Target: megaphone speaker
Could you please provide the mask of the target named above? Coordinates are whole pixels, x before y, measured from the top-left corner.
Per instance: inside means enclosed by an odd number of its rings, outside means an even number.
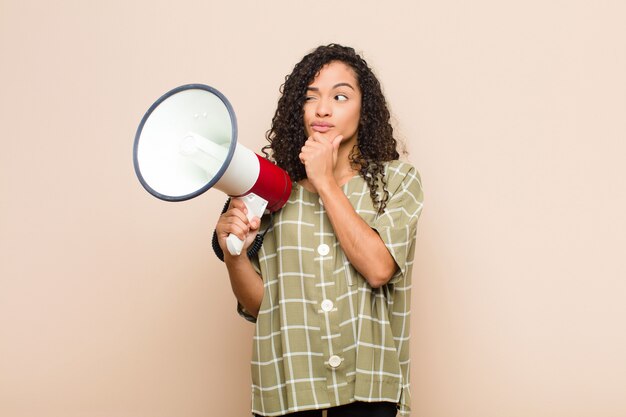
[[[247,206],[249,219],[255,216],[261,217],[266,209],[273,213],[283,207],[291,194],[292,182],[287,172],[237,142],[237,124],[234,110],[225,96],[212,87],[201,84],[188,84],[173,89],[162,96],[151,106],[142,119],[135,137],[133,155],[135,172],[142,186],[153,196],[166,201],[184,201],[200,195],[213,187],[233,197],[241,198]],[[235,256],[241,253],[243,242],[231,234],[227,240],[229,252]]]

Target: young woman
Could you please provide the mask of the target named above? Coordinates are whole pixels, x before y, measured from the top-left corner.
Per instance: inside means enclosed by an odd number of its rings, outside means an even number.
[[[322,46],[305,56],[286,79],[268,137],[270,156],[295,182],[287,205],[273,215],[247,222],[245,205],[234,199],[217,223],[216,232],[241,315],[256,323],[252,364],[253,414],[265,416],[321,416],[321,410],[327,409],[330,417],[349,416],[386,417],[409,413],[409,331],[411,274],[417,221],[422,208],[422,190],[419,174],[410,164],[400,161],[385,99],[378,81],[367,64],[352,48],[333,44]],[[231,256],[225,248],[227,234],[234,233],[250,245],[259,229],[266,231],[263,245],[255,257]]]

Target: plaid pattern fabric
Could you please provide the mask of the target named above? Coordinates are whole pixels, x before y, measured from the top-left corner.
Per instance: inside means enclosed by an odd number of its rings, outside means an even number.
[[[416,227],[422,206],[422,189],[419,174],[410,164],[398,161],[386,163],[386,179],[390,197],[383,215],[377,215],[370,196],[367,183],[357,175],[343,186],[343,190],[358,214],[380,235],[400,269],[386,286],[373,290],[348,261],[334,233],[319,196],[295,185],[288,203],[274,217],[274,224],[267,234],[262,248],[253,264],[264,280],[264,297],[256,320],[238,305],[239,314],[256,323],[252,360],[252,409],[255,414],[273,416],[304,410],[329,408],[357,401],[387,401],[397,403],[401,414],[410,412],[409,369],[410,291]]]

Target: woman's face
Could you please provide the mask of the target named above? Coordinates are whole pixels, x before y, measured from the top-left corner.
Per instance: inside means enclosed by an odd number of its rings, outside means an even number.
[[[333,61],[323,67],[318,75],[308,87],[306,99],[304,106],[304,121],[306,132],[309,137],[315,132],[319,132],[330,141],[339,135],[343,135],[342,147],[345,144],[355,145],[357,140],[357,133],[361,108],[361,93],[354,70],[349,66],[339,61]]]

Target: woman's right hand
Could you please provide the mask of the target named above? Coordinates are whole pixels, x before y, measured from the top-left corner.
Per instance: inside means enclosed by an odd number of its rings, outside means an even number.
[[[218,238],[218,242],[224,254],[225,259],[230,258],[237,257],[230,254],[227,248],[226,239],[231,234],[235,235],[244,242],[242,252],[242,254],[245,254],[257,235],[260,225],[260,219],[256,216],[249,222],[246,215],[248,211],[243,200],[236,198],[232,198],[230,202],[228,210],[219,217],[216,227],[216,233]]]

